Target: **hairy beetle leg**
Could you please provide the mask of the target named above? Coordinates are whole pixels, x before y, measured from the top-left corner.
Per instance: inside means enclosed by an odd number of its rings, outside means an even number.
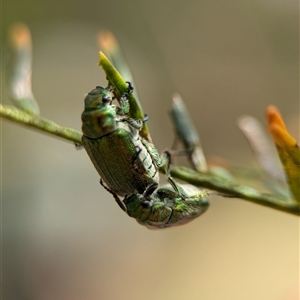
[[[131,126],[136,129],[139,130],[141,129],[143,125],[143,121],[140,119],[125,118],[127,117],[124,118],[116,121],[119,122],[126,122]]]
[[[182,192],[178,185],[171,176],[170,171],[171,159],[172,155],[174,155],[174,152],[169,150],[164,151],[164,153],[166,157],[166,170],[165,170],[167,177],[168,182],[170,183],[173,188],[183,200],[184,199],[186,198],[186,195],[183,193]],[[185,150],[182,151],[177,151],[175,154],[176,156],[180,152],[187,154]],[[179,154],[179,155],[183,155],[184,154]]]
[[[132,82],[127,81],[128,87],[126,91],[121,95],[120,100],[119,102],[121,107],[121,112],[120,110],[119,114],[125,115],[129,113],[130,106],[129,105],[128,96],[132,93],[134,89],[131,83]]]
[[[124,99],[127,99],[129,95],[133,93],[134,89],[132,83],[128,81],[125,82],[129,85],[128,86],[126,92],[123,93],[120,98],[122,99],[120,100]]]
[[[116,193],[115,193],[107,187],[105,185],[101,177],[100,182],[100,184],[110,193],[112,194],[115,200],[121,209],[126,212],[126,208],[122,201],[120,199],[117,195]]]

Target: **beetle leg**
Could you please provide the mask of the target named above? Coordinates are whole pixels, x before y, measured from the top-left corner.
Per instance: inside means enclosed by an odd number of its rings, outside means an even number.
[[[142,143],[145,147],[150,155],[155,165],[159,168],[163,166],[166,162],[168,158],[166,154],[165,153],[160,157],[159,153],[158,152],[152,143],[149,142],[142,138],[140,138]]]
[[[164,153],[164,154],[166,157],[166,173],[168,182],[170,183],[176,193],[183,199],[187,198],[186,197],[186,196],[182,191],[179,186],[176,182],[171,176],[170,172],[171,158],[172,152],[168,150],[167,149]]]
[[[122,210],[126,212],[126,208],[124,204],[120,199],[116,193],[115,193],[107,187],[105,185],[101,177],[100,179],[100,183],[105,189],[106,190],[113,195],[114,198],[117,203]]]
[[[188,156],[192,154],[194,150],[192,149],[188,149],[186,150],[165,150],[160,158],[160,160],[158,164],[159,167],[166,165],[166,169],[170,169],[171,159],[172,156]]]
[[[170,173],[171,157],[171,151],[167,150],[166,151],[165,150],[161,159],[163,163],[160,165],[165,165],[165,167],[166,175],[169,177],[167,178],[171,177]]]
[[[142,201],[146,202],[150,202],[151,198],[150,195],[153,194],[154,191],[158,188],[158,184],[156,183],[153,184],[147,188],[143,195],[144,195],[144,198],[146,198]]]
[[[182,192],[182,189],[180,187],[172,177],[168,177],[168,181],[171,185],[180,198],[184,200],[185,198],[186,200],[186,194]]]
[[[118,113],[122,115],[124,115],[128,114],[130,109],[129,102],[127,97],[127,93],[124,93],[120,98],[120,111]]]
[[[171,152],[169,150],[165,150],[163,154],[162,159],[161,159],[164,163],[160,165],[165,165],[165,169],[166,175],[168,179],[168,181],[171,177],[170,173],[171,157]],[[173,180],[171,178],[172,182],[170,182],[172,185]]]
[[[134,89],[131,83],[132,82],[127,81],[128,87],[126,91],[126,92],[123,93],[120,98],[120,103],[122,111],[122,114],[128,114],[129,112],[130,107],[129,105],[128,96],[132,93]]]
[[[174,139],[173,143],[171,147],[172,150],[177,148],[177,147],[179,140],[178,136],[176,135]]]
[[[145,122],[149,120],[149,116],[146,114],[145,113],[143,120],[141,121]]]
[[[116,121],[119,122],[126,122],[131,126],[136,129],[139,130],[141,129],[143,125],[143,121],[140,119],[124,118]]]
[[[134,89],[132,83],[130,81],[126,81],[126,82],[128,85],[127,91],[126,92],[128,96],[130,94],[133,93]]]

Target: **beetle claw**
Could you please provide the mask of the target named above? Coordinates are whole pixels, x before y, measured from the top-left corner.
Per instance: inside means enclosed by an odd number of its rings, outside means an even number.
[[[127,94],[133,93],[134,88],[133,87],[132,83],[130,81],[126,81],[127,85],[128,83]]]

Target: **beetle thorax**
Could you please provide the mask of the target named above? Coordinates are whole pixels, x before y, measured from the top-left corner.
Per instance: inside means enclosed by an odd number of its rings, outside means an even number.
[[[85,110],[82,114],[82,121],[83,123],[82,128],[83,134],[91,138],[99,138],[113,131],[117,128],[117,121],[116,108],[114,105],[110,105],[102,104],[99,108],[92,110]]]

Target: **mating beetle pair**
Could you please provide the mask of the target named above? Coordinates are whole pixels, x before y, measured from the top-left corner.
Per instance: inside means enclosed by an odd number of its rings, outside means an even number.
[[[158,186],[159,179],[158,168],[165,163],[166,157],[160,158],[158,153],[154,146],[139,136],[139,132],[143,124],[143,120],[128,118],[129,106],[127,96],[133,90],[130,84],[128,90],[120,99],[120,107],[113,105],[113,95],[109,88],[97,87],[88,94],[85,99],[85,109],[82,115],[82,130],[83,132],[82,143],[100,176],[102,186],[104,182],[112,193],[123,197],[137,193],[147,196],[152,194]],[[116,200],[122,209],[125,210],[124,204],[115,197]]]
[[[206,196],[207,192],[203,193],[199,189],[187,192],[185,188],[181,187],[168,175],[168,180],[171,187],[157,189],[159,181],[158,169],[166,164],[168,156],[166,153],[160,157],[158,152],[153,145],[140,136],[139,132],[142,127],[144,120],[138,119],[133,119],[128,116],[129,110],[128,96],[133,89],[130,83],[128,89],[119,99],[120,106],[113,105],[114,95],[112,89],[98,86],[85,97],[85,108],[82,114],[82,128],[83,134],[82,143],[101,178],[100,183],[111,193],[118,204],[129,216],[133,217],[140,223],[150,228],[163,228],[182,224],[196,217],[206,210],[208,204]],[[122,201],[119,197],[125,197]]]

